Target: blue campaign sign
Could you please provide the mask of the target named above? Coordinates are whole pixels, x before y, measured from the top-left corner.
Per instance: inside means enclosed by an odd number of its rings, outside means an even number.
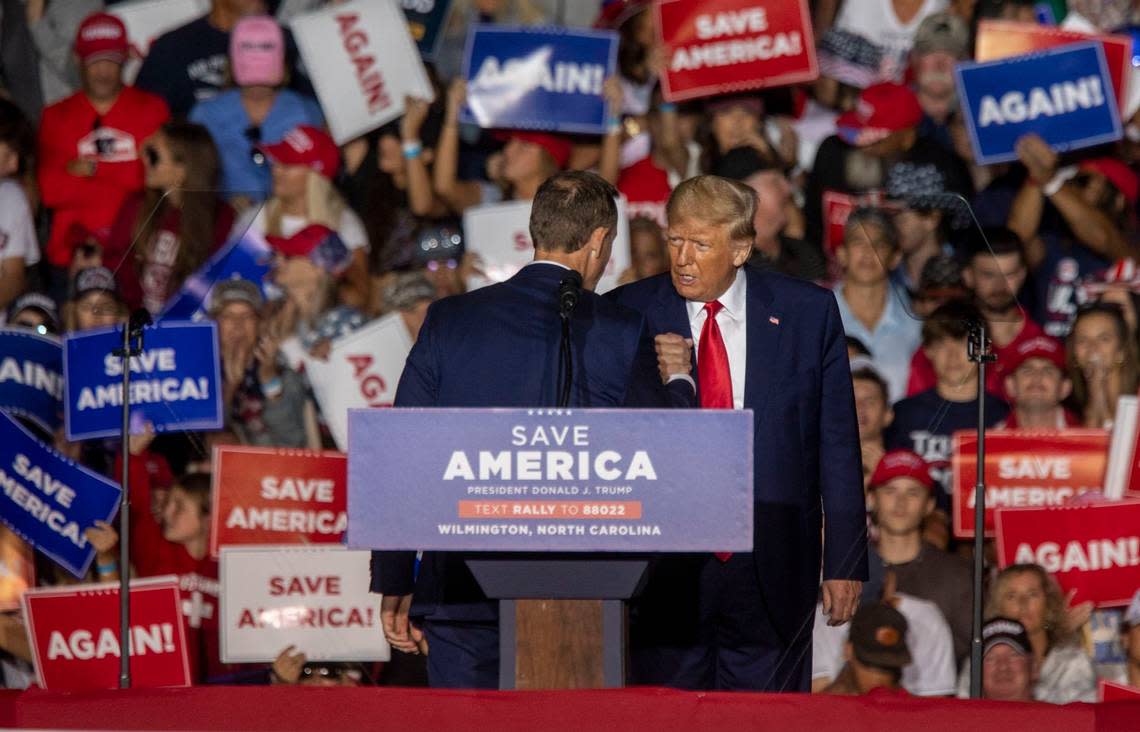
[[[617,35],[611,31],[561,30],[540,30],[476,24],[468,34],[463,76],[467,79],[467,104],[460,119],[488,128],[539,129],[576,133],[599,134],[604,132],[607,112],[602,93],[604,80],[616,72]]]
[[[748,410],[350,409],[349,414],[347,545],[351,548],[401,550],[667,552],[748,551],[753,545],[753,416]],[[432,435],[409,446],[407,435]]]
[[[0,329],[0,410],[29,419],[46,431],[52,433],[58,428],[62,417],[61,401],[63,388],[62,361],[62,349],[58,339],[19,329]]]
[[[161,313],[157,316],[157,320],[200,320],[204,318],[210,292],[215,284],[225,279],[245,279],[257,284],[264,291],[266,275],[270,270],[273,253],[271,247],[261,234],[250,229],[223,247],[196,272],[187,279],[181,289],[164,307]]]
[[[218,354],[216,325],[210,321],[194,323],[165,321],[144,330],[144,347],[141,355],[131,357],[130,399],[132,431],[141,430],[144,422],[151,422],[156,432],[172,430],[219,430],[223,424],[220,365]],[[117,435],[121,430],[122,382],[121,359],[113,354],[121,346],[122,328],[114,327],[69,335],[64,342],[64,369],[66,388],[64,411],[67,438],[71,441]]]
[[[402,0],[402,5],[412,37],[416,42],[421,55],[425,58],[433,58],[437,50],[442,35],[442,31],[452,5],[452,0]]]
[[[117,513],[121,490],[118,484],[64,457],[39,441],[7,415],[0,414],[0,518],[12,531],[80,579],[85,575],[95,553],[83,534],[97,520],[110,522]]]
[[[1030,54],[987,62],[958,64],[955,71],[958,91],[976,161],[982,165],[1016,160],[1016,140],[1031,132],[1039,135],[1056,150],[1063,151],[1102,144],[1120,139],[1122,131],[1116,102],[1101,44],[1097,42],[1081,42]]]

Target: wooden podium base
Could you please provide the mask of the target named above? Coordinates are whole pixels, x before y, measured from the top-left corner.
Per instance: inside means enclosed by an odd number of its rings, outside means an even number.
[[[623,686],[625,673],[625,607],[621,600],[526,599],[528,600],[500,600],[500,689],[572,689],[611,688]]]

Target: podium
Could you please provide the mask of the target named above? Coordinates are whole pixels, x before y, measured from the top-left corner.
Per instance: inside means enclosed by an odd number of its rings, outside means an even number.
[[[753,423],[751,410],[353,409],[349,413],[347,542],[350,548],[401,551],[459,552],[485,595],[499,604],[500,689],[596,688],[624,686],[626,676],[628,625],[627,603],[640,589],[653,556],[662,553],[744,552],[752,550],[753,508]]]

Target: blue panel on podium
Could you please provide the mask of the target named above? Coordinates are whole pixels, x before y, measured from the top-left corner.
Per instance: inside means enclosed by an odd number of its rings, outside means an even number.
[[[752,548],[753,486],[753,416],[749,410],[360,409],[349,413],[349,483],[347,544],[352,548],[480,551],[667,552],[744,551]]]

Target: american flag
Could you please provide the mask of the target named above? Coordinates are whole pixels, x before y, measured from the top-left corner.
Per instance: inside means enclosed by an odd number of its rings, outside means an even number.
[[[776,317],[774,316],[770,316],[768,320],[771,324],[775,325],[779,325],[780,324],[780,320]]]

